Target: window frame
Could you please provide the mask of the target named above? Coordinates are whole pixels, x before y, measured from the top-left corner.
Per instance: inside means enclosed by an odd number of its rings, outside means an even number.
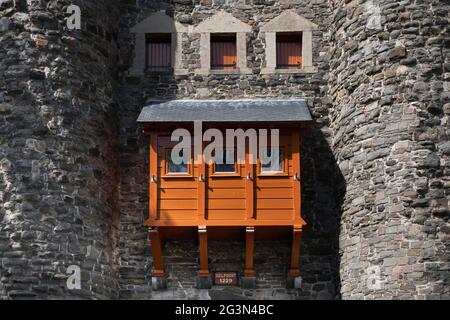
[[[280,146],[279,148],[283,156],[283,160],[281,161],[282,167],[282,171],[270,171],[264,172],[262,163],[259,157],[258,156],[257,167],[257,173],[258,177],[285,177],[289,176],[289,162],[288,155],[289,155],[287,146]],[[270,149],[270,146],[266,148]]]
[[[163,157],[161,160],[162,172],[161,176],[163,177],[161,178],[192,178],[193,176],[193,156],[191,151],[191,154],[190,161],[187,165],[188,172],[184,173],[175,172],[171,173],[169,171],[169,162],[167,157],[171,152],[174,149],[175,145],[169,145],[167,144],[160,147],[163,149]]]
[[[234,148],[234,161],[235,171],[233,172],[218,172],[217,169],[217,164],[215,160],[212,164],[212,176],[213,178],[220,177],[240,177],[241,175],[241,165],[237,160],[237,150],[238,149]],[[225,148],[225,150],[230,150],[230,148]]]

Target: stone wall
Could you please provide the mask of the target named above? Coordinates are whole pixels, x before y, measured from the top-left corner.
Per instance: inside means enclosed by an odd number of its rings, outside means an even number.
[[[0,299],[36,298],[207,299],[211,298],[288,299],[449,298],[449,122],[448,6],[437,0],[370,1],[342,0],[141,0],[135,1],[1,0],[0,5]],[[302,239],[301,266],[303,285],[301,290],[285,290],[290,243],[284,241],[256,242],[255,263],[257,274],[257,290],[235,288],[200,291],[193,287],[198,267],[198,245],[193,241],[168,242],[163,248],[169,278],[169,290],[152,292],[150,285],[152,262],[147,234],[143,225],[148,213],[148,142],[135,122],[146,100],[187,98],[210,99],[306,97],[315,120],[302,144],[302,210],[307,223]],[[129,74],[134,55],[135,38],[129,28],[161,9],[180,23],[195,26],[219,10],[225,10],[252,27],[252,32],[247,36],[248,64],[253,73],[246,75],[196,75],[199,64],[199,35],[184,35],[182,62],[189,72],[185,75],[146,73],[142,78]],[[260,30],[263,24],[290,8],[320,27],[313,34],[313,63],[319,72],[312,74],[261,74],[265,57],[265,39]],[[243,242],[218,242],[210,241],[210,270],[243,270]],[[72,2],[82,8],[82,31],[67,31],[65,20],[67,7]],[[81,267],[82,290],[67,290],[67,268],[72,265]]]
[[[113,41],[117,11],[110,1],[73,1],[82,8],[83,30],[68,32],[65,20],[67,7],[72,1],[7,1],[0,1],[0,257],[0,298],[10,299],[29,298],[108,298],[117,297],[113,249],[115,243],[112,232],[113,218],[117,201],[116,154],[116,106],[112,79],[115,45]],[[71,265],[79,266],[81,270],[81,290],[68,290],[66,285],[67,269]]]
[[[333,149],[346,182],[346,190],[342,210],[340,240],[341,264],[340,271],[342,297],[354,299],[383,298],[407,299],[450,298],[449,273],[449,165],[449,82],[448,20],[449,6],[442,1],[374,1],[332,1],[334,13],[331,42],[333,46],[330,52],[329,94],[332,98],[332,110],[330,116]]]
[[[219,296],[259,298],[335,298],[338,294],[338,250],[337,246],[338,228],[339,200],[335,195],[334,186],[341,177],[329,146],[328,111],[323,101],[326,85],[324,79],[328,66],[327,61],[322,58],[329,48],[323,37],[328,30],[332,12],[325,1],[256,1],[252,4],[241,1],[191,1],[175,0],[171,2],[155,1],[125,2],[120,10],[123,14],[120,24],[119,40],[120,48],[120,151],[121,174],[120,187],[120,213],[118,257],[120,292],[122,298],[213,298]],[[169,277],[169,290],[152,293],[149,284],[152,262],[146,230],[142,225],[148,214],[148,141],[136,125],[136,120],[146,100],[191,98],[203,99],[278,98],[306,97],[316,120],[303,144],[304,183],[303,188],[303,213],[308,223],[303,236],[301,263],[303,282],[302,290],[286,290],[289,244],[281,242],[267,242],[257,241],[255,266],[258,274],[256,291],[244,291],[235,288],[223,293],[219,288],[214,288],[207,293],[196,290],[194,281],[198,268],[198,246],[193,242],[170,242],[165,244],[164,256]],[[133,61],[135,38],[129,29],[153,13],[162,9],[177,21],[194,27],[220,10],[228,12],[253,28],[247,37],[248,66],[253,72],[249,75],[198,75],[196,71],[200,67],[199,54],[199,34],[184,34],[183,49],[183,65],[190,72],[184,75],[146,73],[142,78],[128,74]],[[286,10],[291,9],[320,26],[313,36],[314,66],[319,68],[318,74],[304,74],[262,75],[260,71],[264,60],[265,44],[263,34],[259,32],[260,27]],[[231,242],[219,246],[210,241],[210,260],[211,270],[230,270],[243,271],[244,256],[243,243]]]

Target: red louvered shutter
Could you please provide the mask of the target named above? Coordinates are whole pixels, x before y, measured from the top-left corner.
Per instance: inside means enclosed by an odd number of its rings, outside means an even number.
[[[211,43],[211,68],[217,70],[232,70],[236,69],[237,53],[236,43],[235,38],[224,38],[212,38]]]
[[[276,51],[277,63],[277,69],[301,69],[302,65],[302,55],[301,34],[295,34],[293,35],[277,35]]]
[[[160,36],[149,37],[147,40],[147,68],[152,71],[168,70],[171,66],[171,44],[170,35],[164,36],[158,35]]]

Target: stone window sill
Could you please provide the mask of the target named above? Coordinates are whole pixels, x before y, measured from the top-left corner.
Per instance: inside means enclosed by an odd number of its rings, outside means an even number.
[[[237,70],[200,70],[196,73],[198,74],[203,75],[243,75],[250,74],[253,72],[249,69],[239,69]]]
[[[315,67],[304,67],[306,68],[296,70],[280,69],[270,69],[266,68],[261,70],[261,74],[313,74],[318,72],[318,69]]]

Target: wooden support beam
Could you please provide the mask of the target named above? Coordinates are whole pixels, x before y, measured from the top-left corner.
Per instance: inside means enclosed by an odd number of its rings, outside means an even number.
[[[199,277],[209,277],[208,255],[207,236],[207,230],[206,226],[199,226],[198,228],[199,240],[199,246],[200,264]]]
[[[150,227],[152,228],[148,228],[149,237],[151,244],[151,248],[153,259],[153,275],[156,277],[163,277],[165,276],[163,260],[162,253],[161,242],[158,228],[154,227]]]
[[[157,142],[158,138],[157,134],[153,132],[150,136],[150,150],[149,177],[150,181],[149,192],[150,206],[149,219],[154,220],[158,219],[158,185],[159,181],[158,172],[158,154],[157,156],[158,150],[158,144]]]
[[[292,249],[291,254],[291,265],[289,273],[290,278],[291,277],[299,277],[300,275],[299,262],[300,253],[301,237],[302,230],[301,226],[294,226],[293,229]]]
[[[246,172],[245,176],[246,176],[245,180],[246,204],[246,220],[252,220],[256,218],[255,215],[255,181],[256,177],[255,172],[255,167],[253,163],[251,163],[249,154],[247,151],[246,157],[245,172]]]
[[[246,252],[245,265],[245,269],[244,276],[247,277],[255,277],[254,262],[254,244],[255,232],[254,227],[247,227],[246,230]]]

